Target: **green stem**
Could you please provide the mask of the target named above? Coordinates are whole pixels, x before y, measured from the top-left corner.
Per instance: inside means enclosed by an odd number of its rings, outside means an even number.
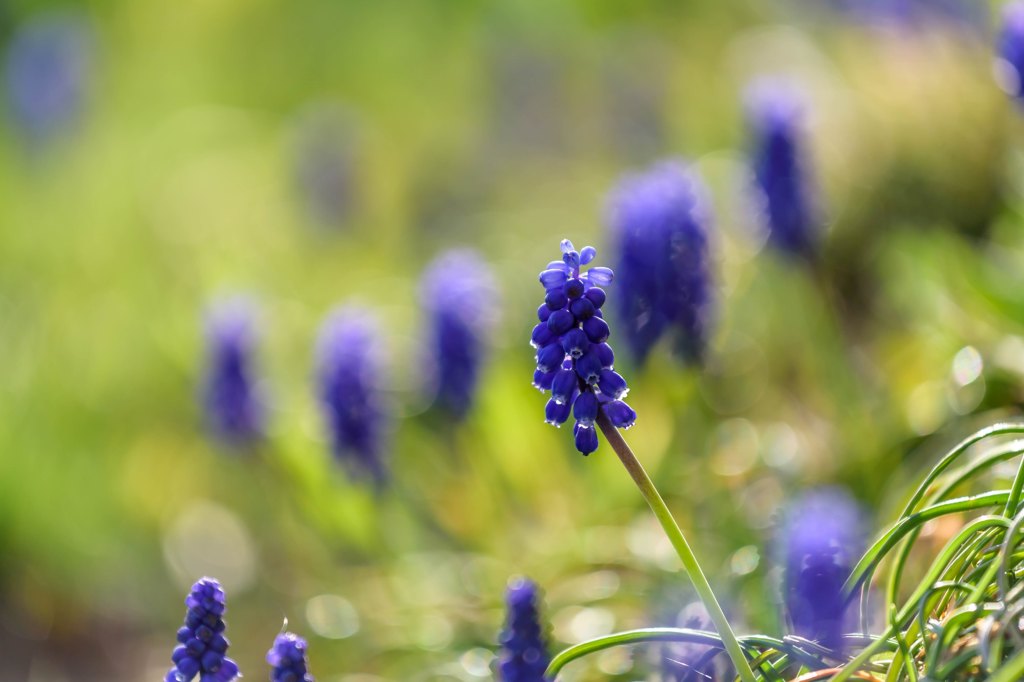
[[[615,633],[599,637],[571,646],[553,657],[545,673],[546,678],[553,679],[569,663],[584,656],[613,647],[650,642],[679,642],[705,645],[721,651],[723,646],[720,635],[712,632],[682,628],[665,628],[645,628]],[[785,643],[774,638],[763,636],[743,637],[743,643],[754,650],[758,647],[783,650]]]
[[[755,682],[755,676],[744,653],[693,552],[663,499],[643,467],[617,430],[600,411],[597,423],[652,510],[677,553],[722,640],[725,649],[743,682]]]
[[[1017,514],[1017,510],[1024,485],[1024,457],[1020,463],[1011,488],[1010,496],[1005,506],[1003,514],[1009,518],[1014,518]]]
[[[990,682],[1012,682],[1019,681],[1024,673],[1024,652],[1019,652],[1000,667],[989,679]]]

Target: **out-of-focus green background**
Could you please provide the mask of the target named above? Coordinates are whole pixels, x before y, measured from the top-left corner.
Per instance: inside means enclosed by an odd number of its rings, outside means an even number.
[[[618,628],[671,623],[694,595],[659,530],[607,446],[586,460],[572,450],[571,435],[542,423],[543,397],[529,386],[533,354],[526,342],[541,292],[535,278],[563,237],[596,245],[605,262],[604,196],[621,173],[674,154],[695,162],[713,192],[717,318],[707,367],[688,370],[660,348],[644,369],[620,361],[640,419],[627,435],[686,528],[738,629],[780,633],[776,532],[780,510],[801,491],[823,483],[848,485],[873,524],[885,523],[904,486],[946,445],[973,427],[1017,412],[1024,401],[1024,132],[1019,109],[994,83],[991,46],[999,13],[973,3],[876,2],[857,10],[822,1],[554,2],[116,1],[62,4],[7,1],[0,6],[3,49],[35,21],[70,21],[84,32],[81,109],[44,136],[27,133],[6,104],[0,126],[0,678],[37,682],[163,679],[189,584],[203,573],[220,577],[228,590],[230,650],[249,680],[267,676],[262,656],[283,624],[309,638],[313,672],[320,681],[488,680],[507,578],[526,573],[544,586],[553,644],[563,645]],[[327,452],[311,387],[313,338],[329,308],[352,299],[376,308],[387,329],[389,393],[399,418],[390,442],[394,484],[379,496],[348,480]],[[764,73],[794,76],[810,94],[810,149],[827,221],[821,262],[813,269],[763,250],[750,216],[741,98],[747,80]],[[478,402],[467,423],[455,427],[430,407],[419,392],[423,328],[417,277],[434,255],[463,244],[484,252],[500,284],[499,316]],[[197,398],[203,363],[202,314],[212,299],[236,293],[252,295],[260,307],[259,368],[273,406],[267,445],[253,454],[226,452],[205,431]],[[573,680],[644,679],[652,650],[610,651],[565,671]]]

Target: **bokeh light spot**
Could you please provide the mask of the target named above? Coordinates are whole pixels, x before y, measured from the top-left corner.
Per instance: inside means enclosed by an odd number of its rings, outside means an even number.
[[[752,545],[741,547],[741,548],[734,552],[730,560],[730,569],[732,573],[738,576],[743,576],[751,573],[756,570],[760,562],[760,555],[756,546]]]
[[[955,382],[960,386],[965,386],[978,379],[982,372],[983,368],[983,360],[981,355],[973,346],[966,346],[955,354],[952,366],[952,374]]]
[[[193,502],[175,519],[164,540],[164,558],[183,587],[189,586],[200,576],[209,575],[217,578],[227,591],[236,592],[244,590],[252,584],[255,576],[255,554],[250,533],[240,518],[228,509],[208,501]]]
[[[360,628],[360,621],[358,613],[352,604],[346,599],[338,595],[328,594],[321,594],[308,600],[306,607],[306,619],[310,626],[319,636],[331,639],[342,639],[350,637],[358,632]]]
[[[483,648],[477,647],[464,652],[460,658],[460,663],[467,673],[473,677],[488,678],[491,674],[490,666],[494,659],[494,654],[490,651]]]

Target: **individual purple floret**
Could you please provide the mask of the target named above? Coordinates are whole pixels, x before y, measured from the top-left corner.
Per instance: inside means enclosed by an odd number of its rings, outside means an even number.
[[[384,484],[387,474],[384,459],[385,433],[388,417],[384,399],[379,388],[384,370],[380,346],[381,336],[369,311],[354,306],[334,311],[321,328],[318,344],[316,376],[317,392],[327,424],[332,449],[335,455],[355,477],[369,477],[379,486]]]
[[[613,271],[606,267],[592,267],[581,275],[581,266],[589,264],[596,255],[596,250],[589,246],[577,252],[569,240],[562,240],[563,260],[551,262],[538,278],[545,289],[545,301],[538,311],[540,323],[534,327],[530,343],[537,349],[534,385],[542,391],[551,391],[552,395],[545,408],[546,421],[556,426],[566,423],[571,413],[575,420],[574,431],[575,447],[586,456],[598,448],[596,421],[600,410],[616,428],[629,428],[635,422],[636,414],[622,399],[628,391],[625,380],[614,371],[614,354],[607,342],[610,331],[601,311],[606,297],[602,287],[612,283]]]
[[[616,270],[619,286],[618,307],[629,349],[640,364],[661,336],[674,330],[676,347],[687,361],[700,360],[705,347],[712,301],[710,265],[708,251],[708,229],[710,218],[704,185],[695,171],[678,161],[661,161],[643,172],[625,175],[610,194],[607,213],[612,240],[619,255]]]
[[[538,603],[540,599],[539,591],[535,583],[525,578],[518,578],[510,582],[506,593],[507,613],[506,625],[500,636],[501,649],[498,660],[498,679],[502,682],[545,682],[547,679],[544,674],[550,661],[540,621]]]
[[[768,244],[782,252],[806,257],[813,255],[816,250],[820,221],[814,205],[807,163],[803,125],[804,103],[800,92],[789,83],[776,79],[763,78],[754,82],[747,90],[747,110],[752,136],[752,162],[757,189],[762,198],[763,219],[768,231]]]
[[[1024,100],[1024,0],[1015,0],[1006,4],[1002,11],[1002,26],[997,43],[997,67],[996,72],[1000,85],[1007,93],[1020,100]]]
[[[289,632],[279,634],[276,638],[273,646],[268,652],[266,658],[267,663],[273,667],[270,678],[271,682],[314,682],[313,676],[308,672],[307,643],[305,639]]]
[[[7,94],[13,120],[29,138],[39,140],[47,138],[74,122],[81,113],[89,83],[93,49],[91,32],[82,18],[72,14],[53,14],[40,16],[22,25],[14,35],[7,50],[5,69]]]
[[[790,624],[795,634],[818,642],[827,647],[841,649],[841,637],[847,628],[847,609],[842,594],[842,586],[848,577],[861,551],[860,517],[857,505],[844,490],[834,488],[823,488],[810,493],[793,503],[787,511],[784,529],[785,563],[784,599]]]
[[[449,251],[434,261],[424,275],[422,285],[422,304],[428,315],[428,349],[438,403],[457,419],[465,418],[473,402],[478,384],[480,371],[485,355],[490,323],[490,311],[495,305],[495,290],[494,281],[489,269],[479,254],[470,250]]]
[[[215,579],[204,577],[195,583],[190,594],[185,601],[187,608],[184,624],[177,632],[178,645],[171,656],[174,664],[165,677],[165,682],[189,682],[198,676],[199,682],[230,682],[241,677],[237,663],[225,656],[230,643],[224,635],[225,627],[223,616],[226,609],[224,591]]]
[[[207,421],[215,435],[231,446],[243,446],[259,440],[264,434],[265,407],[257,385],[254,367],[254,348],[256,340],[252,308],[246,301],[228,300],[216,304],[208,314],[206,325],[207,347],[207,364],[202,393],[203,406]]]

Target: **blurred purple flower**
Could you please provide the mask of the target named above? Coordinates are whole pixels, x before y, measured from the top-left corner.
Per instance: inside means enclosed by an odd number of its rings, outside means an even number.
[[[68,127],[78,119],[83,108],[90,81],[93,57],[93,38],[90,28],[82,17],[72,14],[42,14],[21,25],[14,35],[7,50],[5,68],[7,97],[14,123],[30,140],[43,140]]]
[[[165,677],[165,682],[188,682],[199,676],[200,682],[231,682],[241,676],[238,665],[225,655],[230,644],[224,634],[226,626],[223,618],[226,608],[224,591],[215,579],[204,577],[195,583],[190,594],[185,601],[187,608],[184,624],[177,632],[178,645],[171,656],[174,664]]]
[[[984,28],[986,16],[983,4],[970,0],[831,0],[830,4],[832,8],[854,19],[873,24],[894,25],[911,30],[929,27],[939,22],[971,28]]]
[[[571,131],[569,73],[565,60],[560,57],[556,48],[546,42],[535,40],[504,22],[497,22],[488,34],[484,47],[485,52],[483,66],[486,76],[482,83],[485,110],[488,114],[485,142],[487,155],[491,160],[502,159],[508,160],[536,154],[546,155],[557,154],[567,149],[572,138]]]
[[[642,363],[660,337],[673,329],[677,330],[676,344],[683,356],[692,361],[699,360],[704,351],[712,301],[710,266],[708,252],[708,227],[710,220],[705,189],[697,173],[678,161],[662,161],[643,172],[625,175],[610,194],[607,211],[612,241],[619,256],[616,269],[620,286],[618,306],[627,341],[633,356]]]
[[[625,380],[614,371],[614,354],[607,342],[610,331],[601,311],[606,298],[603,287],[611,283],[614,274],[608,267],[592,267],[581,275],[581,266],[589,264],[597,254],[590,245],[578,253],[568,239],[561,242],[562,260],[551,262],[538,278],[545,289],[545,300],[538,310],[539,324],[533,327],[530,343],[537,349],[534,385],[542,391],[551,391],[552,396],[545,408],[546,421],[556,426],[566,423],[571,413],[575,419],[574,432],[575,447],[586,456],[598,448],[596,421],[600,410],[616,428],[630,428],[636,420],[636,413],[621,399],[629,392]]]
[[[795,501],[787,510],[784,527],[785,565],[784,599],[790,625],[796,634],[835,649],[841,648],[841,638],[848,625],[848,610],[842,596],[842,586],[850,574],[862,550],[861,516],[858,506],[845,490],[838,488],[821,488],[810,492]]]
[[[746,100],[748,117],[752,135],[752,162],[756,185],[762,200],[764,223],[768,231],[768,243],[776,249],[793,255],[810,256],[815,253],[821,225],[813,199],[805,148],[804,119],[804,101],[799,90],[789,83],[778,79],[763,78],[753,82],[748,88]]]
[[[997,54],[996,73],[1000,85],[1007,93],[1020,100],[1024,100],[1024,0],[1015,0],[1004,5],[1002,16],[1002,26],[996,46]]]
[[[383,379],[384,365],[380,349],[380,334],[372,315],[368,310],[356,307],[335,309],[322,326],[318,342],[316,375],[317,393],[327,424],[332,450],[337,457],[355,477],[369,477],[379,486],[385,482],[387,475],[384,459],[385,433],[388,415],[379,387]]]
[[[357,198],[358,165],[354,123],[351,116],[339,107],[317,106],[300,116],[297,124],[293,152],[295,185],[303,207],[313,220],[325,226],[336,226],[345,223],[354,211]]]
[[[438,401],[457,419],[463,419],[471,407],[477,388],[480,369],[486,353],[486,343],[493,311],[497,308],[496,291],[492,275],[480,254],[470,250],[457,250],[445,253],[430,265],[422,278],[422,304],[428,315],[428,335],[429,363]]]
[[[249,302],[237,298],[217,303],[207,314],[206,330],[208,358],[202,398],[207,421],[215,435],[231,446],[244,446],[261,439],[265,433],[265,405],[258,389],[254,367],[254,348],[256,341],[253,310]]]
[[[272,666],[271,682],[314,682],[314,677],[308,672],[307,647],[306,639],[285,631],[277,636],[272,647],[268,652],[266,658],[268,664]]]
[[[500,636],[501,649],[498,660],[498,679],[502,682],[544,682],[548,679],[543,675],[550,662],[539,614],[540,595],[536,584],[526,578],[517,578],[510,582],[506,593],[507,617],[505,627]]]
[[[607,139],[612,148],[626,159],[647,160],[668,146],[670,111],[668,104],[671,75],[671,51],[649,34],[637,34],[626,31],[616,37],[616,49],[606,53],[598,66],[608,124]],[[644,78],[637,78],[637,73],[644,73]]]
[[[682,682],[688,679],[709,679],[706,669],[697,669],[698,665],[713,648],[708,645],[698,644],[690,642],[678,642],[665,645],[661,653],[661,671],[663,682]],[[715,628],[703,604],[698,601],[685,606],[677,615],[675,626],[688,629],[715,632]]]

